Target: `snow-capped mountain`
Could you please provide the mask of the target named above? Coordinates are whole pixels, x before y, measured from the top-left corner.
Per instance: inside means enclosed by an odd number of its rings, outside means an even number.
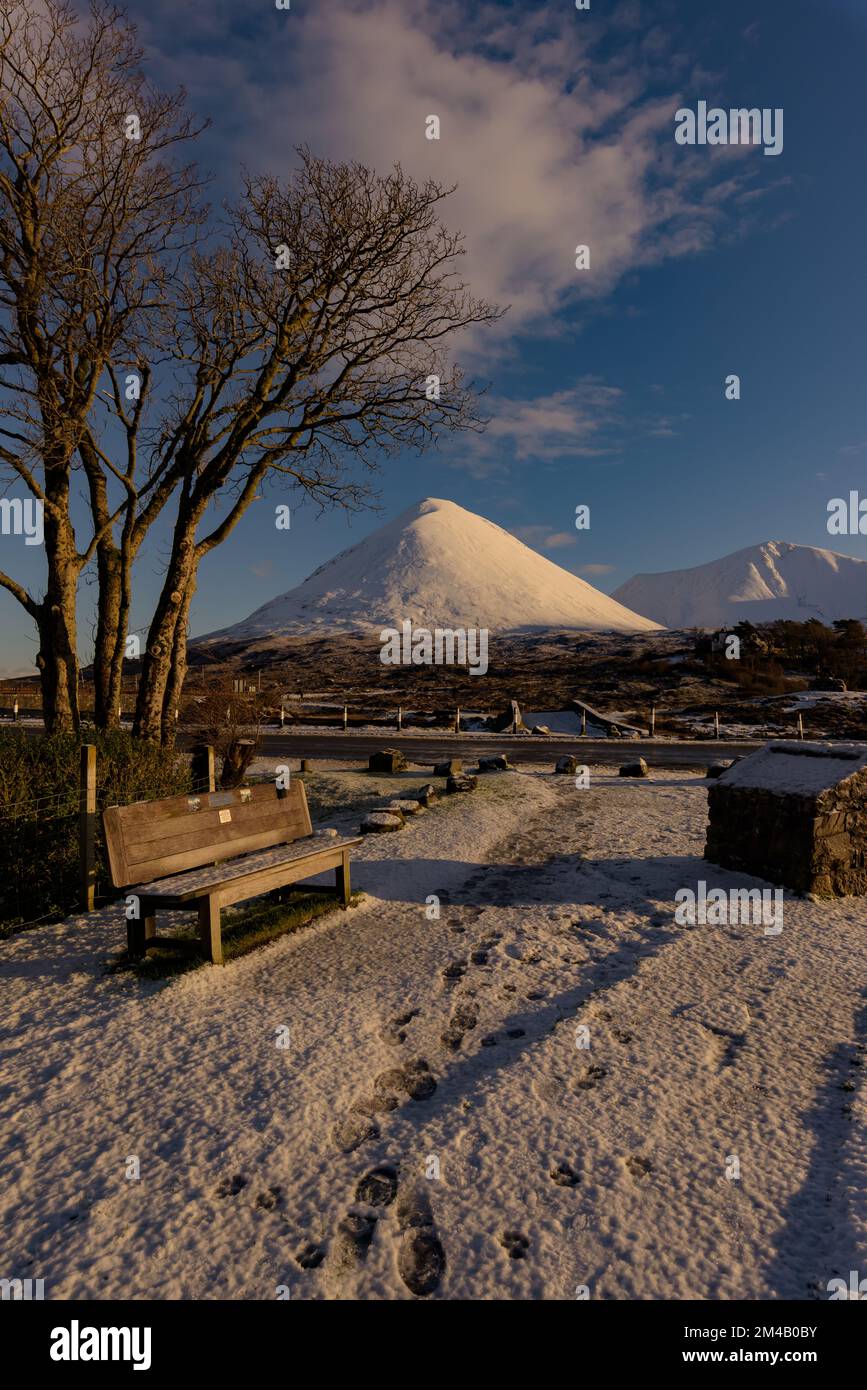
[[[812,617],[827,623],[844,618],[867,618],[867,562],[824,549],[778,541],[767,541],[698,567],[653,574],[637,574],[615,591],[614,599],[670,628],[723,627],[744,620],[755,623],[784,619],[804,621]]]
[[[635,613],[532,550],[498,526],[450,501],[426,498],[316,570],[302,584],[262,606],[247,619],[204,640],[253,640],[271,635],[314,630],[348,631],[395,626],[408,619],[417,627],[477,627],[499,632],[557,628],[591,631],[652,631],[659,625]]]

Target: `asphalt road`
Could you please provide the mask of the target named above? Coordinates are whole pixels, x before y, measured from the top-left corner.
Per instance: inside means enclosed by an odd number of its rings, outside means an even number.
[[[726,742],[722,741],[667,743],[661,741],[616,739],[591,740],[578,737],[503,736],[478,739],[471,734],[453,735],[404,735],[397,737],[385,730],[379,735],[325,735],[318,733],[264,733],[259,750],[260,755],[316,758],[365,759],[374,751],[391,746],[400,748],[411,763],[428,764],[451,757],[460,757],[465,764],[482,756],[506,752],[513,763],[549,763],[566,754],[573,754],[583,763],[617,765],[640,756],[652,767],[690,767],[703,766],[718,759],[734,758],[762,746],[764,741]]]
[[[579,737],[514,736],[507,733],[498,737],[475,738],[472,734],[450,735],[395,735],[394,730],[383,729],[381,734],[341,734],[264,732],[258,752],[259,756],[278,757],[366,760],[372,752],[392,746],[400,748],[410,762],[430,765],[442,759],[460,757],[466,765],[481,756],[506,752],[514,764],[545,764],[571,753],[581,762],[615,766],[640,756],[652,767],[702,767],[715,760],[735,758],[762,747],[767,740],[719,741],[669,743],[644,739],[583,739]],[[188,748],[201,740],[190,730],[178,732],[177,746]],[[33,738],[42,734],[41,725],[21,724],[25,734]]]

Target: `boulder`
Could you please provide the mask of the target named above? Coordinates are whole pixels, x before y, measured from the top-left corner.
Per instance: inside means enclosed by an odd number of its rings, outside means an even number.
[[[809,689],[812,691],[823,692],[836,692],[843,693],[847,691],[847,686],[845,681],[840,678],[828,676],[819,676],[810,682]]]
[[[735,760],[717,761],[708,766],[705,774],[707,779],[715,779],[719,777],[733,766]]]
[[[372,833],[388,833],[398,831],[404,828],[405,822],[402,813],[390,810],[375,811],[368,814],[361,823],[359,832],[363,834]]]
[[[576,775],[577,773],[579,764],[576,758],[570,755],[564,755],[557,760],[554,771],[558,774]]]
[[[459,775],[463,770],[462,760],[458,758],[441,761],[436,763],[433,770],[433,775],[440,777],[450,777]]]
[[[368,772],[380,774],[391,774],[407,770],[409,765],[405,756],[399,749],[386,749],[370,754]]]
[[[389,803],[386,809],[390,812],[394,811],[404,816],[413,816],[424,812],[424,806],[416,799],[398,799]]]
[[[646,778],[649,774],[649,768],[644,758],[640,758],[633,762],[622,765],[619,770],[620,777]]]
[[[464,774],[456,777],[449,777],[446,786],[446,790],[447,794],[454,794],[475,791],[478,782],[474,776]]]
[[[495,732],[505,732],[510,731],[514,728],[525,729],[520,708],[517,701],[511,700],[507,708],[500,714],[492,717],[486,721],[488,728]]]
[[[534,725],[531,731],[532,735],[550,736],[551,732],[550,727],[543,725]]]
[[[500,754],[479,758],[477,773],[488,773],[512,770],[512,765],[509,763],[507,754]]]
[[[313,835],[318,838],[337,838],[339,834],[338,830],[334,828],[321,828],[313,831]]]
[[[438,793],[435,787],[431,784],[427,784],[417,793],[416,800],[423,806],[427,807],[435,803],[438,799]]]

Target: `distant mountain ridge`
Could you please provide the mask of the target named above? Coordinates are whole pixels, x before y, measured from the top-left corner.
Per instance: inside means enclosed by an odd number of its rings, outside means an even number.
[[[782,619],[805,621],[811,617],[827,623],[844,618],[867,619],[867,562],[829,550],[780,541],[766,541],[697,567],[653,574],[637,574],[615,590],[612,598],[670,629],[731,626],[742,620],[758,623]]]
[[[200,639],[197,643],[254,640],[298,632],[356,630],[399,626],[406,619],[423,628],[476,627],[498,632],[555,629],[636,632],[655,630],[658,625],[634,612],[534,551],[500,527],[450,501],[428,497],[315,570],[303,583],[263,605],[244,621]]]

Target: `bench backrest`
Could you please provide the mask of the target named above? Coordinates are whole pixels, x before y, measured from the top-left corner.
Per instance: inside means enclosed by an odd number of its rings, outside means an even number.
[[[287,790],[279,792],[274,782],[231,791],[176,796],[169,798],[106,808],[103,819],[113,883],[118,888],[161,878],[248,852],[286,843],[313,833],[303,782],[293,780]]]

